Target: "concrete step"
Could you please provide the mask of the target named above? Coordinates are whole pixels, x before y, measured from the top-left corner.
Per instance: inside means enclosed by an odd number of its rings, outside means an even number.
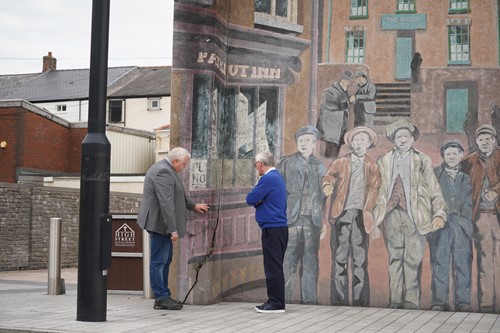
[[[382,99],[378,99],[377,97],[376,102],[376,104],[379,105],[384,105],[390,108],[393,105],[398,105],[396,106],[403,105],[408,105],[408,107],[411,103],[411,100],[408,98],[402,98]]]

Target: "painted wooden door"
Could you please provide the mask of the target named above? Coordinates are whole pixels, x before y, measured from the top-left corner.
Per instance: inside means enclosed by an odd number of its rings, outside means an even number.
[[[446,89],[446,127],[448,133],[463,133],[463,127],[466,117],[468,110],[469,98],[469,94],[468,89]]]
[[[404,37],[398,37],[396,44],[396,79],[400,80],[411,79],[411,67],[410,67],[412,59],[413,54],[412,45],[412,38]]]

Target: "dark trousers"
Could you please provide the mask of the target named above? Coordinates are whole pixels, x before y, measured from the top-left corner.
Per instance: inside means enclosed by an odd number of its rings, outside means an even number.
[[[261,236],[264,265],[264,269],[266,280],[267,293],[268,297],[267,303],[277,308],[285,308],[285,286],[283,266],[284,257],[288,241],[288,227],[280,227],[272,228],[262,228],[262,238]]]
[[[150,280],[151,286],[155,299],[159,300],[168,298],[171,296],[171,292],[168,286],[168,282],[169,268],[172,260],[173,248],[172,240],[170,235],[165,235],[153,232],[148,232],[150,239]]]
[[[449,291],[450,287],[449,282],[451,273],[453,283],[452,287],[453,293],[453,300],[456,310],[465,305],[470,305],[471,281],[472,260],[473,256],[472,251],[472,241],[467,235],[458,221],[458,216],[454,214],[450,214],[444,228],[428,234],[429,247],[430,251],[430,261],[432,274],[431,285],[432,305],[443,306],[445,310],[449,310]]]
[[[300,299],[301,303],[308,304],[317,304],[317,287],[319,271],[319,261],[318,254],[320,243],[320,239],[321,227],[316,226],[313,221],[311,215],[305,216],[299,215],[295,223],[289,226],[289,230],[288,245],[285,254],[284,264],[286,301],[293,300],[294,289],[297,277],[299,278],[301,295]]]
[[[352,279],[352,306],[369,306],[369,299],[370,295],[368,269],[368,253],[369,237],[365,230],[361,210],[353,209],[347,209],[343,214],[335,223],[331,230],[331,236],[330,243],[332,255],[331,282],[331,305],[349,305],[349,273]],[[348,270],[349,259],[351,259],[350,273]]]

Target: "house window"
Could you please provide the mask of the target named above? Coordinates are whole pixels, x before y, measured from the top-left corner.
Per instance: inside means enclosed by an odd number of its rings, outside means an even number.
[[[469,1],[467,0],[450,0],[450,2],[449,13],[453,14],[454,13],[468,13],[470,10],[469,5]]]
[[[254,23],[259,26],[273,30],[284,31],[288,31],[296,33],[303,33],[303,27],[297,24],[297,0],[254,0]]]
[[[67,106],[64,104],[60,104],[62,105],[56,105],[56,108],[57,112],[63,112],[67,111]]]
[[[148,111],[156,111],[161,110],[161,99],[160,97],[156,97],[154,98],[148,98]]]
[[[364,37],[364,31],[350,31],[346,33],[346,63],[364,63],[364,46],[365,42]]]
[[[448,64],[470,64],[470,30],[468,25],[464,25],[462,26],[448,26],[449,42],[449,55]]]
[[[110,100],[109,103],[109,123],[119,123],[123,122],[123,101],[121,100]]]
[[[416,11],[415,8],[415,0],[397,0],[397,13],[412,13]]]
[[[206,187],[220,186],[221,182],[224,188],[243,187],[250,187],[254,185],[256,180],[256,174],[253,162],[253,155],[266,149],[275,153],[278,133],[277,129],[278,117],[278,89],[266,87],[225,87],[219,82],[211,77],[197,74],[194,79],[192,125],[192,140],[191,153],[193,161],[199,165],[207,163]]]
[[[351,0],[351,4],[350,17],[351,19],[364,18],[368,18],[368,0]]]

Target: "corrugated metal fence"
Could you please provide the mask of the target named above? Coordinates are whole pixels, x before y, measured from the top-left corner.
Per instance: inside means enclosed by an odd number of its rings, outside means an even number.
[[[110,162],[111,174],[121,174],[126,175],[141,174],[145,174],[149,168],[155,161],[155,133],[146,131],[138,130],[109,125],[106,130],[106,135],[111,144],[111,158]]]

